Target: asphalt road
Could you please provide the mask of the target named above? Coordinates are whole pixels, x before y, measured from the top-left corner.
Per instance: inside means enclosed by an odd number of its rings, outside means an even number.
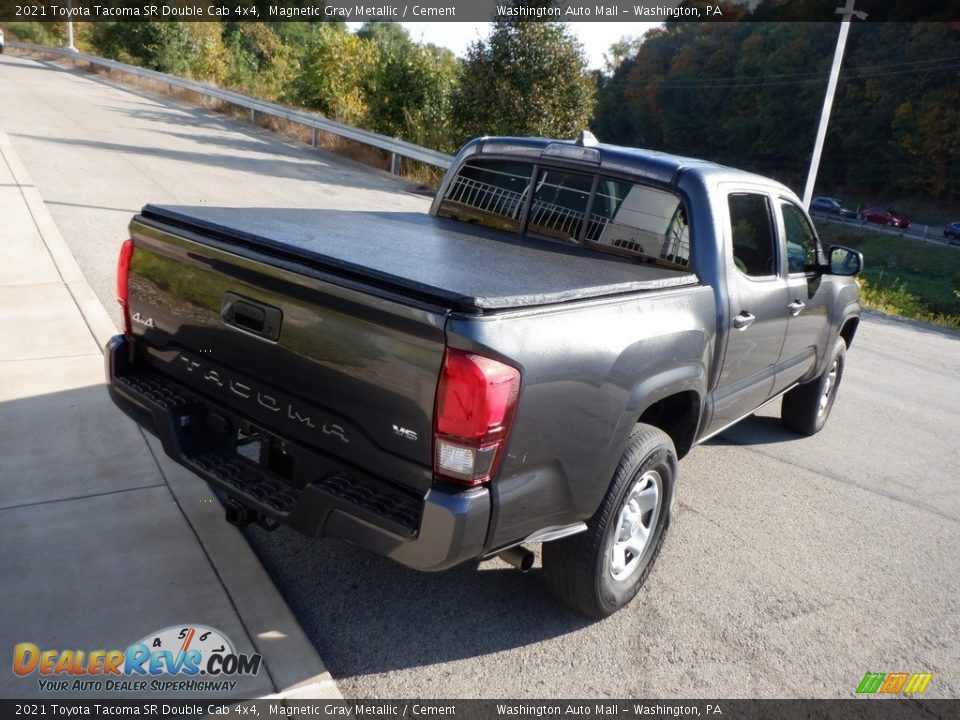
[[[814,212],[810,214],[816,223],[824,223],[843,226],[860,231],[894,236],[904,239],[929,243],[949,247],[958,248],[957,240],[945,237],[943,233],[943,225],[933,226],[915,222],[907,229],[903,229],[875,224],[856,218],[845,218],[820,212]]]
[[[249,534],[256,550],[347,697],[851,697],[864,672],[934,672],[927,697],[960,696],[960,336],[871,315],[865,319],[849,356],[845,379],[828,428],[815,438],[799,439],[779,429],[777,402],[691,454],[681,465],[680,501],[669,539],[645,588],[626,610],[599,624],[572,616],[546,596],[538,568],[524,577],[498,560],[434,575],[417,574],[334,541],[309,541],[287,531]],[[116,249],[132,213],[146,202],[285,207],[346,206],[406,210],[426,207],[410,185],[210,113],[139,91],[126,91],[88,75],[6,55],[0,58],[0,119],[98,297],[112,311]]]

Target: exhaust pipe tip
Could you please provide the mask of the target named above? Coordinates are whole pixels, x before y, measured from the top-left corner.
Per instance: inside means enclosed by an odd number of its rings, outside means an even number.
[[[521,546],[516,546],[506,549],[498,554],[500,558],[523,573],[527,573],[532,569],[535,558],[534,553],[528,549]]]

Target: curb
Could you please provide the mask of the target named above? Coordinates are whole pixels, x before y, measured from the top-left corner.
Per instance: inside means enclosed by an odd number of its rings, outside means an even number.
[[[343,699],[332,677],[249,545],[238,529],[226,523],[217,505],[200,501],[210,495],[207,486],[164,454],[158,440],[141,432],[159,470],[231,602],[255,649],[260,654],[276,691],[266,698],[273,700],[296,699]],[[43,243],[97,345],[102,348],[117,331],[116,326],[88,284],[27,171],[20,161],[6,133],[0,130],[0,154],[6,161],[37,227]]]
[[[0,150],[17,184],[49,254],[62,281],[70,292],[98,346],[102,349],[110,337],[117,332],[115,325],[91,289],[56,226],[31,178],[20,161],[5,132],[0,131]]]
[[[907,326],[917,330],[935,333],[954,338],[960,338],[960,330],[955,330],[951,328],[907,317],[892,314],[866,307],[861,307],[861,316],[871,317],[878,320],[888,321],[893,323]]]

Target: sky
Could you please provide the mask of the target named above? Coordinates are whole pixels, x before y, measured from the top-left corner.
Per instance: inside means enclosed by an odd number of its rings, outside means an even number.
[[[574,22],[567,25],[582,43],[591,69],[600,69],[603,65],[603,55],[609,49],[610,45],[626,35],[641,36],[650,28],[657,27],[659,23],[623,22]],[[400,24],[407,29],[412,40],[423,43],[430,43],[451,49],[456,55],[463,57],[468,45],[478,38],[486,36],[491,26],[489,23],[449,22],[405,22]],[[351,30],[358,30],[363,23],[346,23]]]

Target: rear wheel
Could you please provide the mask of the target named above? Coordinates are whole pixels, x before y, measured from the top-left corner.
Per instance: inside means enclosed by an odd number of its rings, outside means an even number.
[[[628,604],[646,580],[661,549],[669,522],[670,500],[677,477],[676,451],[669,436],[655,427],[638,424],[632,433],[609,488],[595,515],[587,522],[588,530],[576,536],[545,544],[543,548],[543,564],[546,581],[556,597],[573,610],[591,617],[602,619]]]
[[[842,338],[837,340],[831,358],[824,373],[816,379],[792,389],[784,395],[781,410],[781,420],[783,425],[793,431],[808,436],[817,433],[824,427],[834,404],[844,369],[846,345]]]

